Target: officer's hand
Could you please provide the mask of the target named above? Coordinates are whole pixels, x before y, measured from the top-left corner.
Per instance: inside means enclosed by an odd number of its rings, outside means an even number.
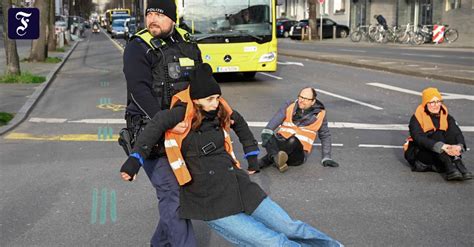
[[[331,159],[326,159],[328,160],[324,160],[322,163],[323,166],[326,167],[339,167],[339,164]]]
[[[274,133],[273,130],[265,128],[266,129],[263,129],[261,133],[262,145],[263,146],[265,147],[267,144],[269,140],[270,140]]]
[[[122,166],[120,170],[122,179],[123,179],[126,181],[132,181],[135,179],[138,172],[140,168],[140,164],[138,159],[130,156],[125,162]]]
[[[186,130],[188,126],[188,124],[184,121],[183,121],[179,123],[170,131],[176,134],[183,134]]]

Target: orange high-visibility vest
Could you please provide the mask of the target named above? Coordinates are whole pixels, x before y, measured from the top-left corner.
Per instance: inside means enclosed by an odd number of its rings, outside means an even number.
[[[192,121],[195,111],[189,92],[189,86],[187,89],[180,92],[172,97],[171,107],[175,105],[179,101],[187,103],[185,117],[184,121],[186,122],[188,126],[183,134],[177,134],[169,130],[165,132],[165,150],[171,167],[176,177],[179,184],[183,185],[191,181],[191,176],[187,168],[182,155],[181,150],[182,141],[183,141],[191,129]],[[225,149],[232,157],[236,161],[236,166],[240,168],[240,164],[237,159],[233,151],[232,142],[229,134],[230,128],[230,123],[224,127]],[[224,99],[220,97],[219,101],[230,116],[232,114],[232,110]]]
[[[304,151],[311,152],[314,140],[316,139],[317,133],[321,126],[325,115],[325,110],[321,110],[316,117],[317,119],[315,122],[307,126],[296,126],[292,120],[294,109],[296,106],[295,102],[288,106],[286,113],[286,117],[284,121],[280,127],[278,131],[279,134],[286,138],[290,138],[293,134],[302,143]]]
[[[435,131],[437,130],[434,125],[430,115],[425,112],[425,108],[423,105],[419,105],[416,110],[414,115],[420,125],[425,133],[431,131]],[[439,130],[441,130],[446,131],[448,127],[448,122],[447,118],[448,112],[447,108],[443,105],[441,105],[442,110],[440,112],[440,125]],[[410,135],[405,141],[403,148],[405,152],[407,151],[409,144],[409,143],[413,141],[413,139]]]
[[[431,119],[430,115],[425,112],[425,107],[421,105],[419,105],[416,110],[415,115],[416,118],[425,133],[431,131],[435,131],[437,130],[434,125]],[[447,118],[448,112],[447,108],[443,105],[441,105],[440,116],[440,123],[439,130],[441,130],[446,131],[448,127],[448,122]]]

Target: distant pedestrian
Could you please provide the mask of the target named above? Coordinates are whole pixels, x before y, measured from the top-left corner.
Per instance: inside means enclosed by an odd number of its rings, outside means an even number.
[[[340,165],[331,158],[331,137],[326,116],[326,109],[322,102],[317,99],[317,93],[315,89],[307,86],[300,91],[296,100],[290,100],[284,103],[268,123],[261,133],[262,141],[262,146],[266,147],[267,154],[259,161],[261,168],[272,165],[274,165],[282,172],[286,171],[289,166],[298,166],[304,163],[311,152],[314,142],[317,136],[321,140],[322,150],[322,157],[321,164],[326,167],[337,167]]]
[[[388,27],[386,19],[381,15],[374,15],[374,17],[377,21],[379,25],[383,26],[384,30],[388,30]]]
[[[409,125],[410,136],[404,146],[405,156],[413,171],[421,172],[434,171],[442,173],[446,180],[465,180],[472,179],[472,173],[466,169],[462,159],[462,154],[466,149],[464,137],[454,118],[448,114],[448,109],[443,103],[441,93],[435,88],[426,88],[422,93],[422,101],[411,118]]]

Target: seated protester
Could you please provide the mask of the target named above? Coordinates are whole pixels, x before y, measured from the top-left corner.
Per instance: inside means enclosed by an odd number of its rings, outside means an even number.
[[[242,169],[234,154],[229,131],[232,126],[244,148],[251,171],[257,169],[258,146],[245,120],[227,104],[221,96],[221,89],[212,76],[212,70],[208,64],[198,65],[187,89],[173,96],[172,109],[157,113],[139,137],[132,154],[123,165],[121,171],[123,180],[134,180],[142,162],[150,153],[150,149],[159,139],[165,131],[165,147],[168,159],[180,186],[180,204],[179,213],[181,218],[203,220],[220,235],[233,244],[241,246],[343,246],[338,242],[308,224],[291,218],[279,205],[272,201],[258,185],[250,180],[248,172]],[[184,133],[175,133],[169,130],[184,119],[187,127]]]
[[[301,90],[296,101],[286,101],[279,110],[268,123],[261,133],[262,145],[266,148],[267,154],[258,161],[261,168],[271,165],[275,165],[281,172],[287,171],[288,166],[299,166],[305,162],[312,149],[314,140],[319,136],[322,146],[322,158],[321,162],[323,166],[338,167],[338,163],[331,159],[331,137],[325,115],[326,111],[324,106],[320,101],[316,99],[317,94],[315,88],[307,87]],[[276,128],[280,129],[275,133]]]
[[[417,108],[415,114],[411,117],[409,125],[410,136],[404,146],[405,156],[413,171],[421,172],[430,171],[436,171],[443,174],[446,180],[465,180],[472,179],[472,173],[467,170],[463,163],[461,153],[466,150],[466,146],[463,135],[454,118],[448,114],[448,109],[443,103],[441,93],[435,88],[427,88],[422,93],[422,102]]]

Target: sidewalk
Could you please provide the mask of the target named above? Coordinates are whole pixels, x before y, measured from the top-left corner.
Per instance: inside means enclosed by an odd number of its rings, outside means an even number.
[[[2,135],[18,125],[27,117],[31,109],[40,98],[51,82],[53,81],[56,74],[65,62],[79,42],[75,41],[70,45],[64,47],[65,52],[48,52],[48,57],[59,57],[62,61],[56,64],[48,63],[39,63],[21,62],[20,66],[22,73],[29,72],[32,74],[46,77],[46,81],[40,84],[22,84],[14,83],[10,84],[6,83],[0,83],[0,112],[6,112],[15,114],[15,117],[6,125],[0,127],[0,135]],[[17,47],[20,60],[29,57],[31,41],[17,41]],[[0,40],[0,63],[0,73],[4,75],[6,63],[3,40]]]
[[[435,63],[394,59],[388,57],[382,58],[378,58],[359,55],[344,55],[312,51],[293,49],[281,49],[277,52],[281,55],[303,58],[345,65],[385,71],[440,80],[457,82],[469,84],[474,84],[474,66],[447,65],[442,63]],[[381,47],[385,46],[389,47],[401,47],[411,49],[433,49],[474,51],[474,42],[463,42],[448,44],[432,45],[434,44],[427,44],[420,46],[413,46],[401,44],[383,44],[363,42],[355,43],[348,38],[344,39],[335,39],[337,40],[328,39],[321,41],[301,41],[305,45],[340,45],[346,47],[369,47],[376,46]]]

